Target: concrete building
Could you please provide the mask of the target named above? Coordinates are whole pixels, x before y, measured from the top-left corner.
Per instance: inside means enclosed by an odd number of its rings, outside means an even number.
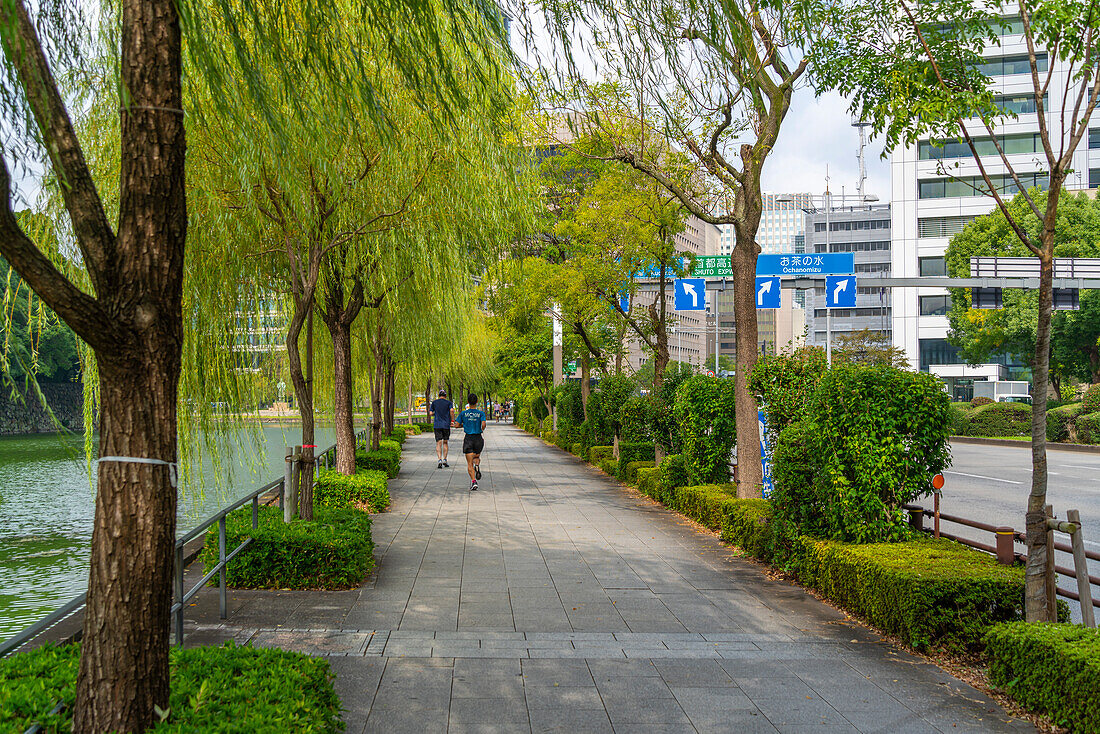
[[[866,204],[862,206],[833,207],[827,215],[823,209],[806,215],[805,250],[814,253],[853,253],[857,278],[856,307],[832,309],[832,333],[835,340],[838,335],[866,329],[892,335],[891,295],[888,289],[859,286],[859,276],[890,277],[892,264],[891,235],[891,205]],[[827,323],[824,287],[807,291],[806,300],[809,343],[821,346],[826,345]]]
[[[760,224],[757,233],[757,241],[765,254],[788,252],[796,252],[795,245],[796,238],[804,232],[804,224],[803,210],[813,207],[813,195],[808,193],[796,193],[792,194],[765,192],[763,196],[763,209]],[[726,225],[722,229],[719,254],[730,255],[735,244],[735,234],[732,226]]]
[[[673,290],[670,284],[665,295],[667,312],[673,317],[669,320],[676,332],[670,333],[669,346],[671,359],[700,366],[704,364],[707,353],[707,310],[674,312]],[[675,237],[675,243],[678,251],[689,252],[699,255],[709,254],[719,247],[722,231],[716,226],[690,216],[685,223],[684,231]],[[650,357],[642,342],[637,337],[627,335],[627,361],[630,368],[637,371]],[[631,307],[647,307],[656,297],[656,293],[639,293]]]
[[[950,238],[975,217],[989,213],[995,205],[991,197],[975,195],[975,188],[985,186],[967,145],[952,140],[936,145],[926,138],[914,146],[896,149],[892,155],[892,272],[895,277],[945,276],[944,254]],[[914,367],[937,374],[950,385],[954,394],[963,394],[975,379],[1014,378],[1022,368],[1004,359],[974,367],[967,366],[956,348],[947,343],[949,292],[938,288],[904,288],[893,293],[893,344],[904,349]],[[1047,181],[1030,76],[1027,46],[1018,24],[1001,32],[1000,45],[989,47],[983,71],[993,79],[997,105],[1018,114],[1017,120],[1002,120],[998,132],[1005,151],[1025,185],[1045,186]],[[1067,189],[1083,189],[1100,187],[1100,121],[1096,121],[1075,154]],[[985,166],[1008,198],[1018,192],[987,135],[979,135],[981,124],[971,126]],[[1061,130],[1062,94],[1075,88],[1068,80],[1065,65],[1055,61],[1046,106],[1050,130]],[[1038,57],[1041,69],[1052,62],[1041,48]]]

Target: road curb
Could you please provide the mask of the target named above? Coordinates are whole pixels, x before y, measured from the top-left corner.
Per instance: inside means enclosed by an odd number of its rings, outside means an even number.
[[[950,441],[954,443],[999,446],[1007,446],[1023,448],[1030,448],[1030,442],[1005,439],[987,438],[960,436],[952,436]],[[1047,449],[1077,453],[1100,454],[1100,445],[1067,444],[1054,442],[1047,442]]]

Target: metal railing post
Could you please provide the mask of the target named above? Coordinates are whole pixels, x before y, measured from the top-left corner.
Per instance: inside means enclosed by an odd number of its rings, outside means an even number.
[[[258,517],[259,499],[258,495],[253,497],[252,502],[252,527],[254,530],[258,528]]]
[[[909,524],[912,529],[921,533],[924,529],[924,511],[922,506],[911,506],[908,508],[909,512]]]
[[[219,574],[219,608],[220,616],[223,620],[227,618],[227,598],[226,567],[226,518],[224,514],[219,518],[218,525],[219,561],[221,568]]]
[[[294,494],[294,452],[293,447],[285,447],[285,460],[283,490],[280,497],[280,505],[283,510],[284,522],[288,523],[293,520],[296,501]]]
[[[1067,520],[1077,526],[1076,531],[1071,535],[1074,563],[1083,625],[1088,628],[1096,627],[1090,583],[1079,511],[1070,509],[1067,513]]]
[[[1011,527],[1003,526],[998,526],[995,531],[996,545],[996,557],[999,564],[1006,565],[1012,565],[1015,559],[1014,544],[1015,531]]]
[[[183,545],[178,542],[175,547],[175,596],[180,606],[175,614],[174,621],[176,640],[177,646],[182,646],[184,638],[184,620],[183,616],[184,602],[184,588]]]

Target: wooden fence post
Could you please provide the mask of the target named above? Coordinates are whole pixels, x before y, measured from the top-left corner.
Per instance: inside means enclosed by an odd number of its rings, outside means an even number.
[[[1078,510],[1068,510],[1066,520],[1077,525],[1077,530],[1072,534],[1071,539],[1074,561],[1074,567],[1076,575],[1082,615],[1082,620],[1085,627],[1091,628],[1096,627],[1087,562],[1085,551],[1080,515]]]

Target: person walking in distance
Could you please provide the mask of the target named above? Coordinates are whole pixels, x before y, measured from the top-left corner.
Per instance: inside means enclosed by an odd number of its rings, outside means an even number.
[[[450,436],[451,427],[455,420],[453,403],[447,399],[447,393],[445,389],[441,389],[436,400],[431,403],[430,410],[433,420],[433,427],[437,446],[438,468],[450,467],[447,462],[448,454],[448,444]]]
[[[465,456],[469,475],[472,482],[470,491],[476,491],[481,477],[480,464],[480,456],[484,447],[483,432],[486,426],[487,417],[484,411],[477,408],[478,399],[477,395],[471,393],[468,398],[468,407],[459,414],[458,421],[463,426],[465,433],[463,444],[463,452]]]

